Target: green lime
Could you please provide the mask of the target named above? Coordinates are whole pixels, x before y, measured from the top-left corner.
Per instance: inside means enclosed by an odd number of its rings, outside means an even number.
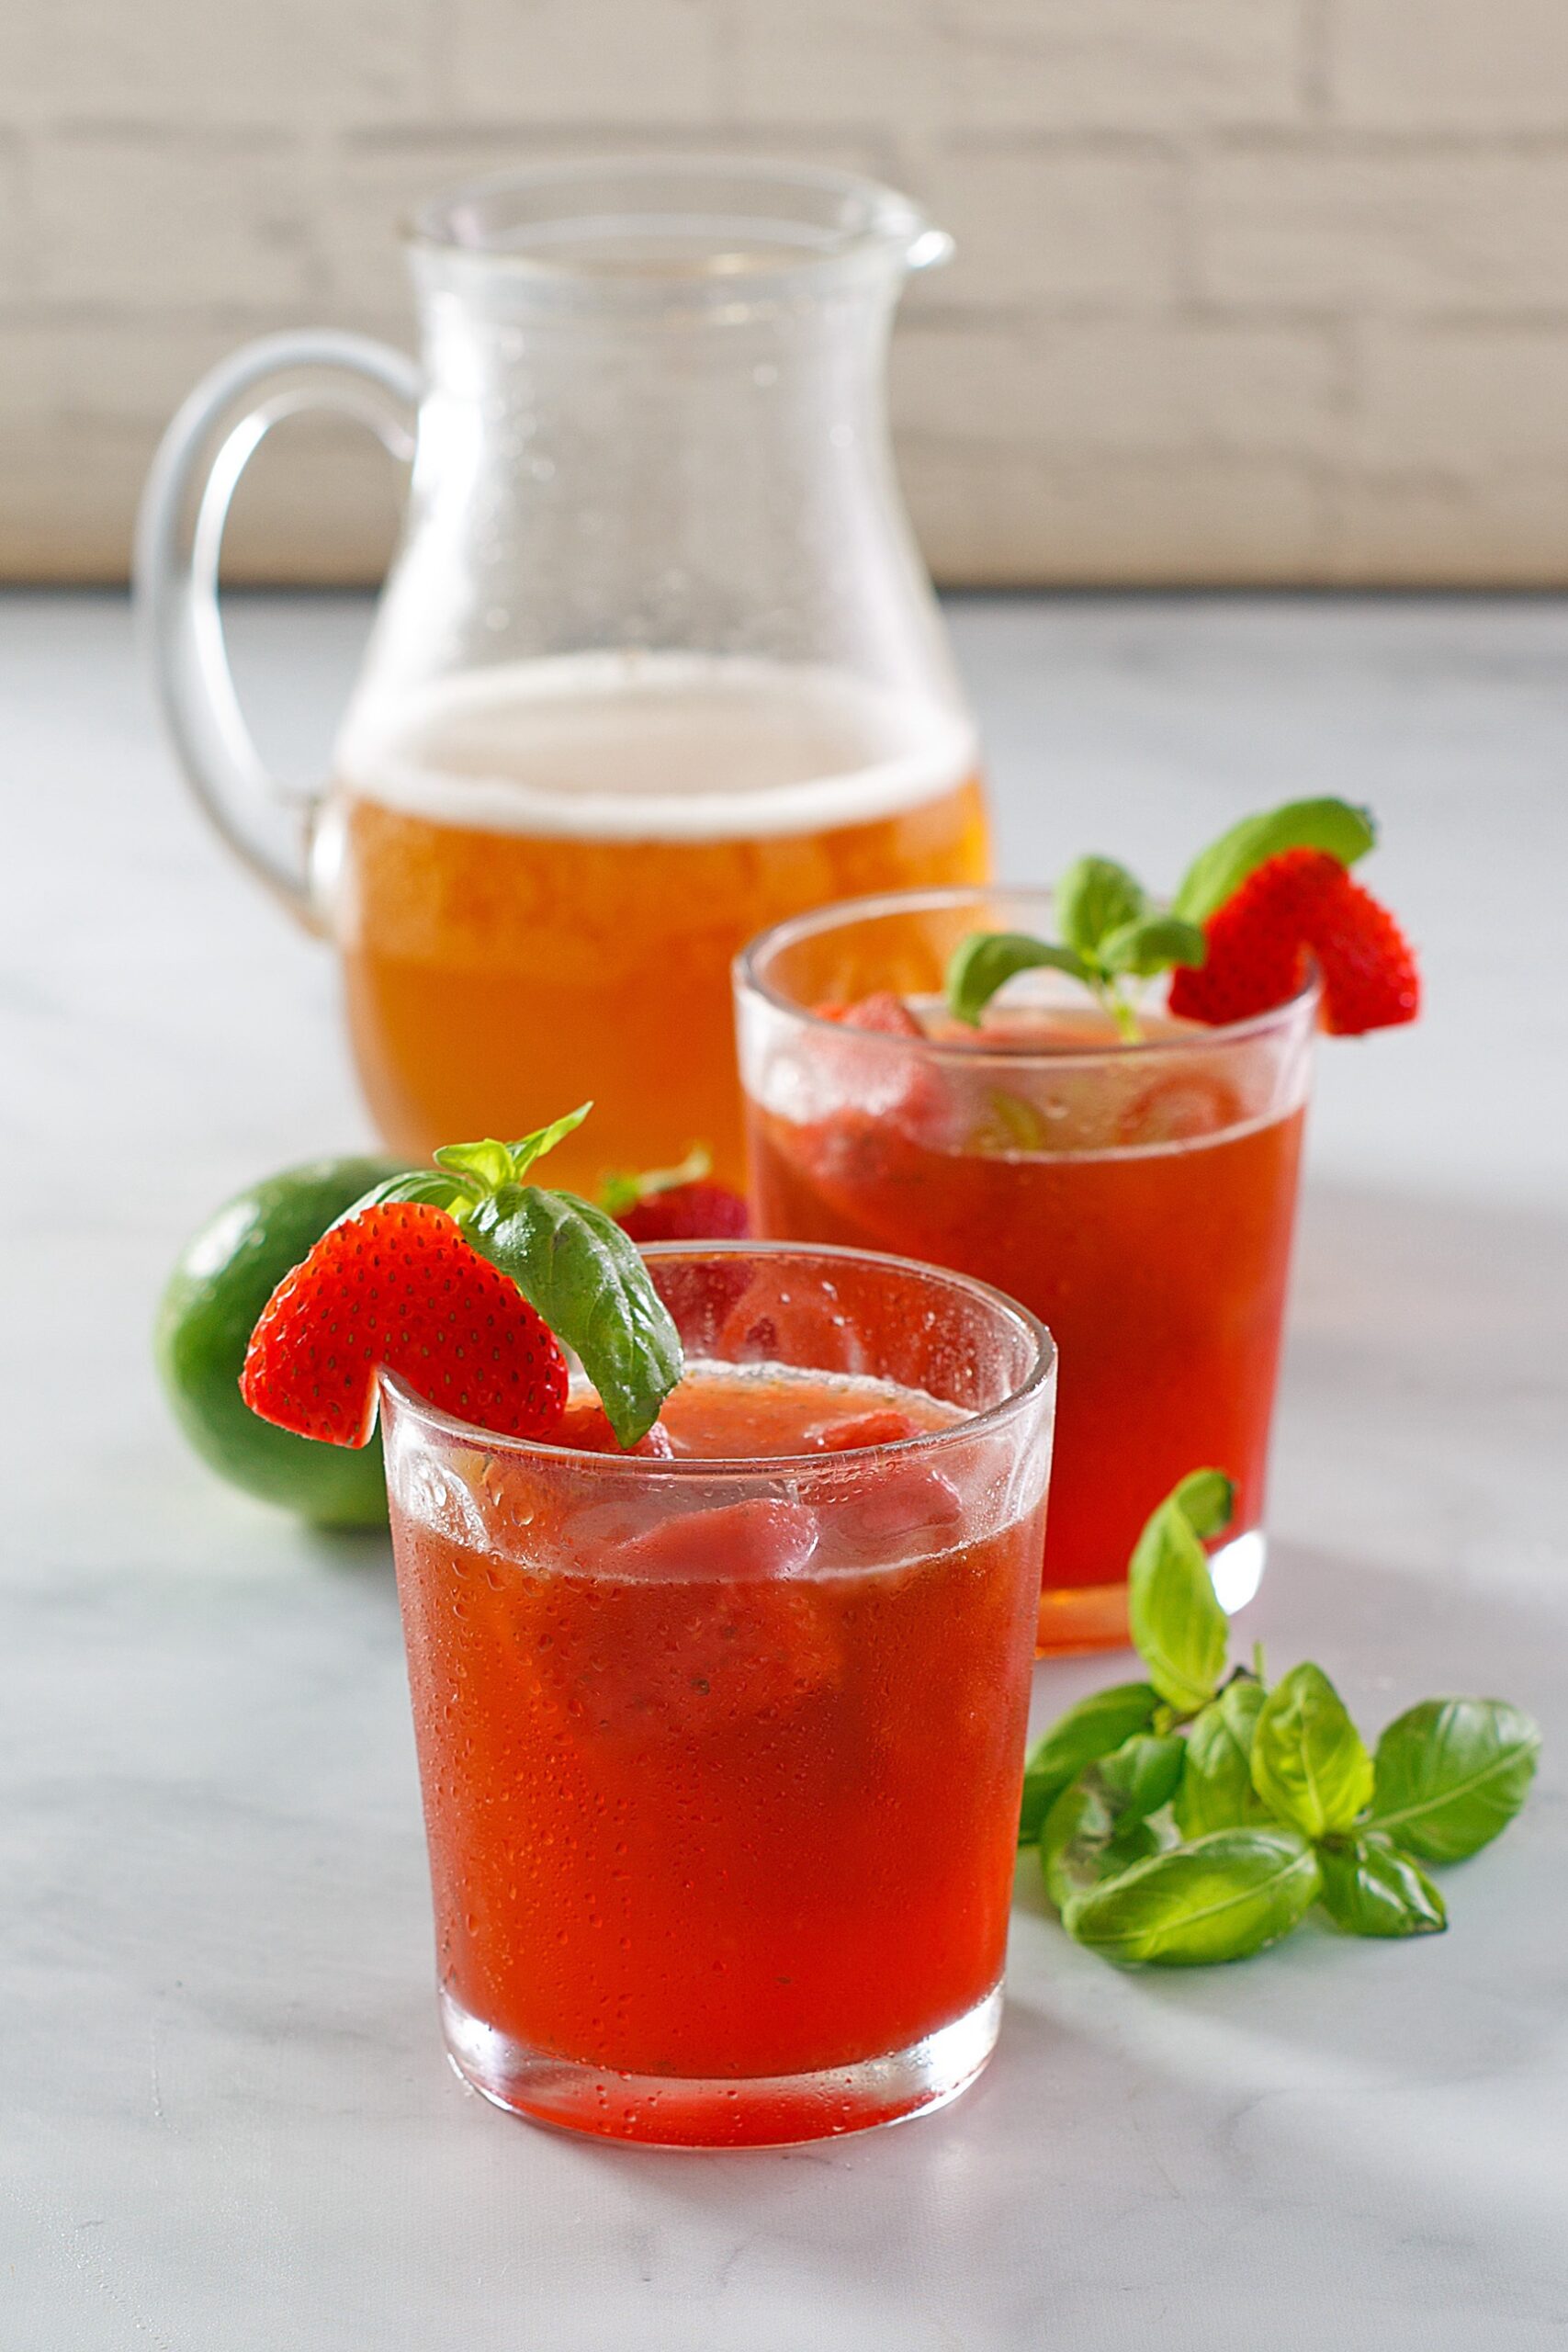
[[[385,1524],[387,1515],[379,1434],[364,1449],[343,1448],[294,1435],[261,1420],[243,1401],[237,1385],[251,1330],[274,1289],[342,1213],[379,1181],[401,1171],[404,1163],[355,1157],[316,1160],[279,1172],[230,1201],[193,1237],[174,1270],[159,1307],[154,1337],[156,1363],[177,1419],[195,1450],[223,1477],[251,1494],[324,1526],[356,1527]]]

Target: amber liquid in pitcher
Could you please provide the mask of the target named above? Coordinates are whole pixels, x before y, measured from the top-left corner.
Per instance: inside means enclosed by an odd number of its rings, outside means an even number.
[[[928,701],[903,700],[834,672],[729,658],[649,654],[599,654],[509,664],[448,680],[367,737],[350,729],[322,840],[356,1058],[374,1115],[389,1145],[423,1158],[437,1144],[491,1135],[516,1136],[591,1096],[598,1107],[584,1142],[552,1158],[551,1179],[588,1190],[606,1169],[665,1165],[701,1141],[724,1180],[741,1182],[743,1157],[730,1003],[730,959],[750,935],[784,916],[863,892],[986,879],[989,846],[972,731],[964,718]]]

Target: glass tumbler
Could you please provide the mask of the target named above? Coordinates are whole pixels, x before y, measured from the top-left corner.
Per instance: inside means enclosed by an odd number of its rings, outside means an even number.
[[[650,1249],[652,1276],[682,1331],[691,1374],[745,1405],[748,1383],[794,1383],[800,1391],[800,1452],[664,1458],[570,1452],[458,1424],[384,1379],[385,1453],[433,1882],[443,2031],[460,2074],[501,2107],[584,2132],[662,2144],[785,2143],[892,2121],[948,2100],[978,2074],[996,2040],[1013,1873],[1055,1386],[1052,1340],[1031,1315],[972,1279],[863,1253],[739,1245]],[[810,1448],[811,1415],[825,1393],[856,1405],[911,1390],[942,1425],[880,1442],[887,1414],[851,1423],[834,1452]]]
[[[889,1250],[967,1272],[1010,1292],[1050,1325],[1064,1362],[1039,1628],[1043,1652],[1124,1644],[1128,1558],[1147,1514],[1183,1475],[1202,1464],[1224,1468],[1236,1483],[1236,1514],[1211,1566],[1227,1608],[1250,1600],[1263,1572],[1265,1479],[1318,1003],[1315,978],[1287,1004],[1229,1028],[1177,1023],[1146,1003],[1141,1042],[1122,1043],[1080,987],[1052,973],[1021,976],[980,1032],[945,1017],[942,990],[947,959],[964,934],[981,928],[1054,935],[1048,892],[992,890],[910,893],[853,902],[779,925],[752,944],[736,968],[740,1052],[757,1229],[772,1238]],[[847,1029],[812,1011],[885,989],[904,995],[933,1033],[919,1038]]]

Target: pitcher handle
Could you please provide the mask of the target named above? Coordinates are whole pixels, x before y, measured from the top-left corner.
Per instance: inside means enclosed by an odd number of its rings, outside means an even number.
[[[244,721],[227,656],[219,601],[220,557],[229,508],[243,468],[273,424],[310,407],[336,409],[367,422],[394,458],[412,459],[421,379],[416,362],[389,345],[350,333],[307,330],[261,337],[229,356],[193,389],[170,424],[154,458],[138,517],[134,572],[139,616],[160,707],[184,775],[200,807],[229,845],[307,927],[318,927],[309,880],[310,846],[319,794],[302,801],[268,774]]]

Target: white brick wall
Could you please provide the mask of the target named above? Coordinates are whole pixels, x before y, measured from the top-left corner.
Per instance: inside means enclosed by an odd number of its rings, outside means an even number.
[[[810,156],[908,185],[960,239],[957,263],[911,293],[897,352],[895,401],[905,480],[932,563],[951,581],[1561,581],[1568,571],[1568,0],[12,0],[0,10],[0,576],[121,575],[136,495],[159,424],[202,367],[251,333],[330,320],[410,340],[410,314],[394,222],[422,194],[521,158],[684,146]],[[384,559],[396,479],[378,450],[342,430],[285,429],[235,512],[235,564],[257,576],[355,578]]]

